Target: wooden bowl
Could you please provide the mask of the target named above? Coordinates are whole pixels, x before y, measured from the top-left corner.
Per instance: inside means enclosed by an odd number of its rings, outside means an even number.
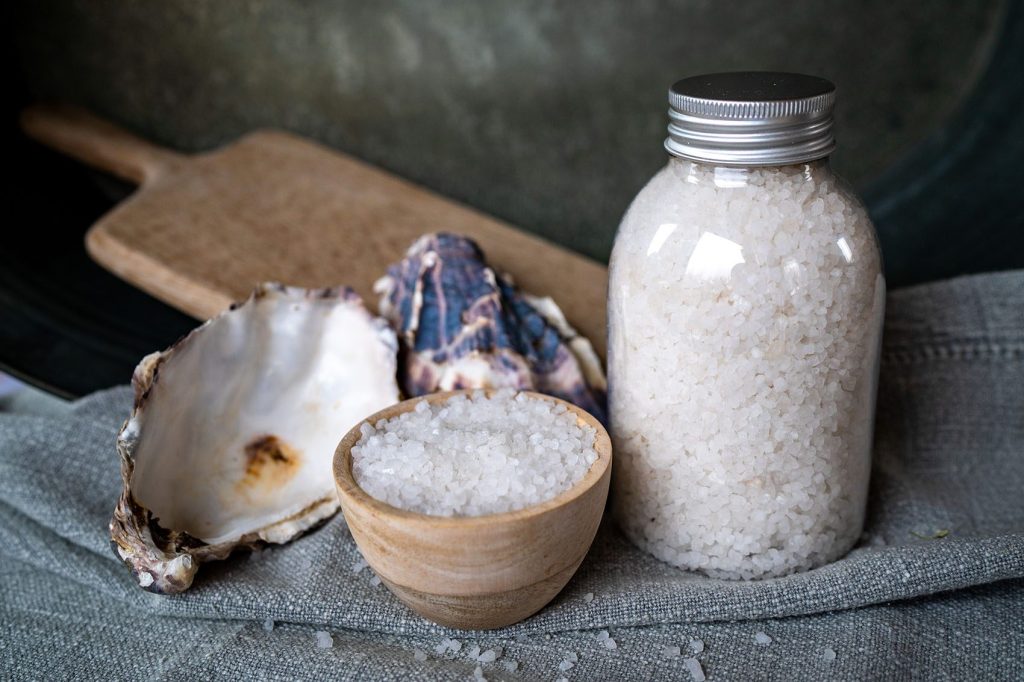
[[[611,469],[611,442],[605,429],[593,416],[572,404],[544,395],[525,391],[532,398],[564,404],[583,423],[595,429],[597,459],[582,480],[551,500],[516,511],[472,517],[433,516],[396,508],[370,496],[357,485],[352,474],[351,448],[360,440],[360,423],[339,443],[334,460],[334,475],[346,521],[364,558],[392,593],[421,616],[445,626],[466,629],[490,629],[511,625],[537,612],[559,593],[580,565],[596,534],[607,499]],[[458,391],[428,395],[398,403],[363,420],[372,423],[412,410],[422,399],[434,404],[471,391]]]

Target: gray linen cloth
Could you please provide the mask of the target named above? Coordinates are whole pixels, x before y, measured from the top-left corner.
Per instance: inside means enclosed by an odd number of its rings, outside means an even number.
[[[861,546],[832,565],[798,575],[755,582],[719,581],[675,570],[632,547],[607,521],[578,573],[554,603],[521,624],[494,632],[456,632],[423,621],[372,582],[370,570],[353,571],[359,555],[341,517],[292,544],[238,556],[203,568],[189,593],[164,597],[142,591],[109,549],[107,523],[121,485],[113,439],[132,402],[127,387],[101,392],[75,403],[67,417],[0,416],[0,678],[63,679],[229,678],[470,679],[477,664],[488,679],[693,679],[685,658],[696,658],[708,679],[1024,679],[1024,270],[951,280],[892,292],[888,301],[870,511]],[[473,647],[502,650],[496,661],[480,664],[469,656]],[[434,647],[448,635],[461,641],[462,651],[437,654]],[[317,648],[317,630],[331,633],[333,647]],[[598,638],[604,629],[616,647]]]

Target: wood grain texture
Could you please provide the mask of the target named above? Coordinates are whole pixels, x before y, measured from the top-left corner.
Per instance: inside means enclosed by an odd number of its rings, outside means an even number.
[[[361,438],[358,425],[339,443],[334,460],[334,474],[345,518],[362,555],[390,590],[418,614],[443,625],[465,629],[489,629],[510,625],[540,610],[564,587],[586,555],[599,526],[607,498],[611,472],[612,452],[607,432],[592,416],[575,406],[550,397],[531,393],[531,397],[562,403],[577,416],[578,421],[595,428],[598,458],[581,482],[547,502],[513,512],[475,517],[447,517],[429,516],[395,508],[367,495],[352,477],[351,447]],[[399,403],[367,418],[370,423],[414,409],[418,401],[441,402],[465,391],[434,394]]]
[[[337,152],[286,132],[267,130],[254,132],[219,150],[190,156],[159,148],[80,110],[37,106],[25,111],[21,123],[28,134],[81,160],[141,184],[137,192],[100,219],[88,233],[85,245],[94,259],[119,276],[173,306],[205,320],[235,301],[244,299],[257,282],[272,281],[308,287],[348,284],[374,307],[373,284],[419,235],[436,230],[465,234],[480,243],[492,265],[511,274],[518,284],[533,294],[553,296],[571,322],[604,356],[606,271],[602,265]]]

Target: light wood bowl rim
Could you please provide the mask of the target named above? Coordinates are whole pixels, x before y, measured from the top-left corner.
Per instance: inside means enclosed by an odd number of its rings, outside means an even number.
[[[357,484],[352,473],[351,449],[361,437],[360,427],[365,423],[373,424],[382,419],[387,419],[412,410],[423,400],[431,404],[441,403],[460,395],[469,395],[482,390],[490,397],[497,389],[463,389],[429,394],[405,400],[383,409],[363,419],[346,434],[337,446],[333,462],[333,472],[342,506],[350,505],[371,511],[376,516],[390,517],[405,524],[427,528],[459,528],[470,529],[520,521],[539,516],[569,504],[599,482],[611,464],[612,450],[610,438],[604,426],[591,414],[572,403],[549,395],[527,390],[518,390],[516,394],[523,394],[529,397],[563,405],[581,421],[595,430],[594,448],[598,457],[581,480],[553,498],[518,510],[475,516],[437,516],[398,508],[371,496]]]

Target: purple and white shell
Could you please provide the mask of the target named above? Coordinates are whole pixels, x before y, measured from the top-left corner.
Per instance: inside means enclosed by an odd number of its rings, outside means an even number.
[[[574,331],[552,298],[540,298],[518,291],[511,279],[489,267],[479,246],[467,237],[438,232],[420,237],[409,249],[405,258],[389,267],[387,275],[374,287],[381,295],[380,312],[397,331],[402,352],[399,360],[401,388],[408,397],[464,388],[512,388],[534,390],[573,402],[604,422],[606,414],[606,383],[599,359],[589,341]]]
[[[385,321],[370,314],[354,291],[344,288],[309,290],[264,283],[248,299],[202,325],[168,349],[145,357],[134,373],[135,406],[117,438],[124,487],[110,523],[112,546],[143,588],[156,593],[177,593],[189,588],[201,562],[224,558],[235,549],[291,540],[333,515],[338,509],[331,464],[336,445],[347,430],[368,415],[398,400],[396,377],[397,340]]]

